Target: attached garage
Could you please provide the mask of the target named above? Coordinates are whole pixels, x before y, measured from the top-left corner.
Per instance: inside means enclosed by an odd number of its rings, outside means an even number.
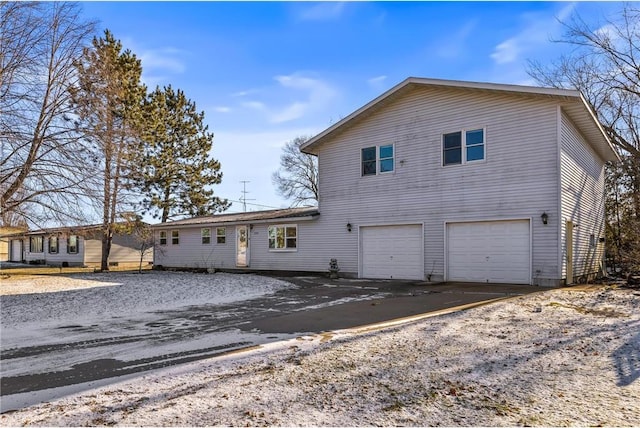
[[[508,221],[491,221],[447,223],[446,227],[447,263],[447,281],[531,284],[531,236],[529,220],[510,220]]]
[[[424,280],[424,253],[423,226],[419,224],[408,224],[406,225],[364,226],[359,228],[360,238],[360,256],[361,266],[360,277],[366,278],[389,279],[407,279]]]

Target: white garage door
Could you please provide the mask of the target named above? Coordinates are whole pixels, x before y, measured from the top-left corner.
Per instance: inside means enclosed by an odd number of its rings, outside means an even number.
[[[447,280],[452,281],[511,283],[529,284],[531,276],[530,271],[530,229],[528,220],[477,222],[461,223],[448,223],[447,228],[447,261],[448,271]]]
[[[394,225],[392,226],[369,226],[360,228],[361,240],[361,249],[362,277],[367,278],[398,279],[411,279],[424,280],[423,238],[422,225]]]

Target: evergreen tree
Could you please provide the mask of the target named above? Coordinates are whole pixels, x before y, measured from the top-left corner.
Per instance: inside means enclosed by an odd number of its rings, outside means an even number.
[[[133,151],[140,127],[141,109],[147,88],[140,82],[142,70],[141,63],[130,50],[122,51],[122,44],[107,30],[102,38],[94,38],[91,47],[85,49],[81,60],[77,62],[78,82],[71,92],[78,120],[79,131],[83,134],[92,155],[88,160],[86,167],[92,167],[96,170],[93,200],[102,213],[102,251],[101,270],[108,270],[108,260],[116,218],[127,202],[126,185]]]
[[[142,132],[140,151],[143,155],[142,165],[136,178],[137,184],[143,194],[143,210],[164,222],[178,217],[209,215],[226,210],[230,205],[227,201],[215,196],[210,186],[221,183],[220,163],[209,155],[212,148],[213,135],[204,123],[204,112],[197,113],[195,102],[188,100],[182,90],[174,91],[170,85],[162,89],[158,87],[147,96],[143,110],[145,127]]]

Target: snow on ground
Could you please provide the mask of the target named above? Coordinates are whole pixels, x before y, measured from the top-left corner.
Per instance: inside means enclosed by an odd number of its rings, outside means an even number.
[[[218,273],[210,275],[182,272],[170,272],[150,271],[143,274],[118,272],[79,274],[55,277],[30,277],[23,279],[11,277],[1,281],[0,288],[4,294],[7,289],[14,295],[3,297],[1,319],[2,327],[31,321],[50,320],[72,320],[88,316],[98,317],[104,315],[112,317],[121,314],[128,314],[157,309],[167,310],[192,305],[229,303],[258,297],[296,286],[290,283],[276,279],[262,276]],[[26,312],[25,305],[30,309]]]
[[[549,290],[451,314],[439,316],[376,331],[352,330],[295,339],[264,346],[257,350],[146,373],[139,377],[0,416],[0,424],[5,426],[26,425],[66,426],[94,425],[191,426],[213,425],[356,426],[370,425],[461,426],[511,426],[515,425],[550,426],[637,426],[640,420],[640,295],[638,291],[597,287],[590,289]]]

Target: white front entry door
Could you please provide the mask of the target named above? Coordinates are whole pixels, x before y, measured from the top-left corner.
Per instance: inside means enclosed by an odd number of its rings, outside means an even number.
[[[15,262],[21,262],[23,259],[23,253],[22,255],[23,250],[22,241],[20,240],[12,240],[11,243],[11,248],[10,261]]]
[[[417,224],[409,225],[367,226],[360,227],[361,249],[361,277],[366,278],[395,279],[409,279],[424,280],[423,233],[422,225]]]
[[[510,221],[491,221],[452,223],[447,224],[447,281],[531,284],[530,266],[530,226],[528,220],[512,220]]]
[[[248,267],[249,265],[250,254],[249,249],[249,243],[248,226],[244,225],[240,226],[236,226],[236,267]]]

